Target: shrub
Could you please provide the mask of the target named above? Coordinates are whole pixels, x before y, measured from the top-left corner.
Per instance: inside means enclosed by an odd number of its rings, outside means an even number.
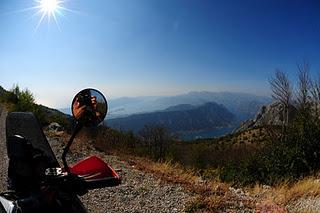
[[[256,182],[264,184],[274,184],[282,180],[295,180],[320,170],[320,121],[317,110],[320,103],[320,90],[314,90],[318,92],[313,99],[311,95],[311,88],[307,65],[299,66],[298,89],[296,92],[297,96],[293,101],[291,83],[286,79],[286,75],[277,70],[276,77],[281,77],[280,81],[273,81],[277,87],[273,87],[274,97],[278,98],[280,103],[284,105],[283,110],[283,121],[281,125],[277,127],[268,128],[267,138],[262,144],[260,151],[251,157],[239,164],[231,163],[222,169],[220,176],[224,180],[229,181],[233,181],[239,184],[252,184]],[[290,114],[293,108],[295,113],[294,117]],[[320,87],[320,82],[318,82],[317,87]],[[289,91],[279,91],[284,89]],[[285,97],[280,97],[283,93]],[[240,171],[235,174],[235,170]]]
[[[31,112],[35,115],[42,125],[42,126],[46,126],[52,122],[56,122],[63,126],[64,128],[68,130],[71,128],[71,124],[70,120],[68,116],[55,110],[46,107],[41,105],[37,105],[35,102],[34,96],[31,91],[27,89],[21,90],[18,85],[14,85],[10,91],[6,91],[1,97],[1,102],[6,103],[9,111],[27,112]]]

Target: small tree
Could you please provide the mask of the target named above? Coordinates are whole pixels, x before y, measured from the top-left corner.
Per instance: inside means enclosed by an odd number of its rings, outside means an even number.
[[[309,83],[311,84],[310,86],[311,100],[313,104],[314,109],[314,113],[316,120],[316,122],[319,122],[319,115],[320,97],[320,75],[317,80],[314,80]]]
[[[317,80],[310,81],[310,90],[312,101],[318,104],[320,103],[320,77],[319,75]]]
[[[158,159],[163,160],[166,154],[168,148],[169,142],[171,139],[170,131],[165,127],[161,125],[145,125],[145,126],[139,133],[143,142],[147,145],[148,155],[156,159]]]
[[[308,107],[309,108],[310,95],[309,94],[311,86],[311,83],[309,71],[309,64],[305,62],[304,63],[300,65],[300,64],[297,65],[298,69],[298,76],[299,84],[297,94],[297,98],[298,106],[299,110],[305,111]]]
[[[35,100],[33,95],[30,90],[26,89],[21,91],[18,85],[14,85],[10,92],[17,97],[17,101],[16,105],[14,109],[16,111],[35,112],[36,110]]]
[[[282,115],[283,119],[282,122],[282,126],[281,141],[283,141],[284,140],[286,127],[288,125],[289,121],[289,112],[291,104],[292,98],[293,90],[290,82],[286,74],[283,72],[277,69],[275,72],[275,76],[269,80],[272,92],[272,96],[275,101],[280,103],[282,106]]]

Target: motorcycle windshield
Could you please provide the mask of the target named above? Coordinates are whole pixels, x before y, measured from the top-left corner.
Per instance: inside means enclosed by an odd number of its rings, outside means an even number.
[[[46,138],[38,121],[33,113],[27,112],[13,112],[8,114],[6,121],[6,130],[7,144],[8,142],[8,138],[18,134],[28,140],[32,144],[33,148],[40,150],[50,161],[51,167],[59,167],[59,164]],[[8,151],[8,155],[10,155],[9,150]],[[8,148],[8,143],[7,146]]]

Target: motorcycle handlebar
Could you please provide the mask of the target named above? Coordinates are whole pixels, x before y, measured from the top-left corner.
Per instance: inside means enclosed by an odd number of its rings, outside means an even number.
[[[66,191],[75,192],[79,195],[82,195],[88,192],[86,191],[89,190],[107,187],[112,187],[117,186],[121,184],[121,180],[122,179],[117,176],[113,177],[108,177],[96,179],[87,179],[84,177],[82,177],[72,173],[68,174],[67,173],[63,175],[56,178],[49,178],[45,183],[49,186],[56,186],[60,187]]]
[[[99,179],[93,180],[85,180],[86,188],[89,190],[101,188],[108,187],[112,187],[117,186],[122,183],[120,178],[112,177],[108,177],[106,178]]]

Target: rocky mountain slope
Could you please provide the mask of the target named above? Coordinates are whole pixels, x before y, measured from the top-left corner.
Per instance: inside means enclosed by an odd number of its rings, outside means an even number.
[[[261,107],[259,112],[256,115],[254,119],[250,119],[242,123],[239,128],[236,129],[235,132],[238,132],[253,128],[268,126],[273,125],[280,125],[282,124],[284,120],[284,116],[283,111],[284,111],[283,106],[279,103],[271,103],[273,104],[266,105]],[[289,111],[289,119],[293,119],[296,113],[296,110],[294,106],[290,106]]]

